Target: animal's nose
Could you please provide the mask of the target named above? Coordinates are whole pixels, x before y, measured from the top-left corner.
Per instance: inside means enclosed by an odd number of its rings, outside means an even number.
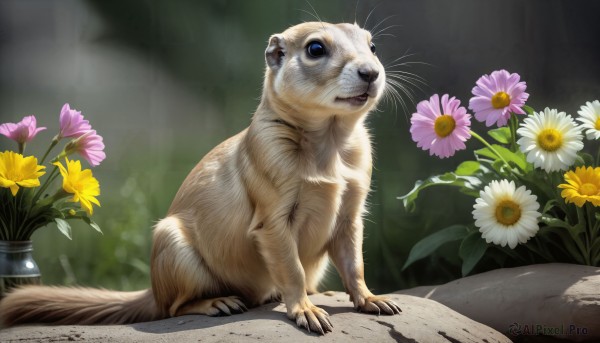
[[[377,79],[379,75],[379,70],[368,67],[362,67],[358,69],[358,74],[359,76],[363,81],[371,83]]]

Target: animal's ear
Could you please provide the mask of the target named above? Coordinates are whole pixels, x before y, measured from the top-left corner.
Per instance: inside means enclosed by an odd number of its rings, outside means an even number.
[[[270,69],[276,70],[281,66],[286,53],[285,41],[283,35],[279,34],[274,34],[276,35],[271,36],[265,53],[266,62]]]

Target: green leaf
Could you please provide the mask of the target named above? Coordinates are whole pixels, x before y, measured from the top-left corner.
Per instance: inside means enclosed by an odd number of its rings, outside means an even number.
[[[488,132],[489,137],[490,136],[498,142],[504,144],[509,144],[511,141],[511,133],[509,128],[507,127],[500,127],[502,128],[493,129],[489,131]]]
[[[559,228],[570,229],[572,226],[568,223],[559,219],[546,215],[542,215],[540,221],[551,227],[555,227]]]
[[[480,166],[480,163],[476,161],[464,161],[457,167],[456,172],[455,170],[456,175],[463,176],[468,176],[472,175],[479,170]]]
[[[496,144],[491,145],[497,153],[508,162],[513,163],[523,171],[527,171],[531,166],[527,163],[525,155],[521,151],[513,152],[506,148]],[[493,151],[486,147],[475,151],[475,153],[479,156],[491,158],[495,161],[500,160],[498,156]]]
[[[578,235],[585,231],[586,224],[585,217],[576,224],[572,225],[562,220],[546,215],[542,215],[540,221],[546,224],[551,227],[566,229],[571,236],[575,240],[579,240]],[[578,216],[580,212],[584,212],[582,211],[578,211]]]
[[[575,259],[578,264],[585,264],[585,260],[577,246],[571,234],[569,229],[565,230],[564,228],[549,226],[541,229],[541,230],[551,232],[556,234],[561,237],[559,241],[550,238],[549,242],[554,245],[558,245],[560,241],[563,246],[568,252],[571,258]]]
[[[533,108],[527,105],[525,105],[521,108],[529,115],[531,115],[536,111]]]
[[[488,245],[477,230],[469,234],[462,242],[459,249],[459,255],[463,261],[462,268],[462,276],[465,276],[469,274],[484,255],[488,247]]]
[[[543,209],[542,214],[546,214],[547,213],[556,206],[558,205],[558,201],[555,199],[552,199],[548,200]]]
[[[402,200],[404,206],[407,211],[411,212],[415,210],[416,208],[415,202],[418,196],[420,191],[431,186],[442,184],[451,184],[457,181],[452,173],[447,173],[445,174],[431,177],[425,180],[418,180],[412,190],[404,196],[398,197],[398,199]]]
[[[404,270],[414,262],[430,255],[441,246],[446,243],[464,238],[468,233],[467,227],[463,225],[452,225],[434,233],[422,239],[414,245],[410,252],[406,262],[401,270]]]
[[[459,191],[464,194],[472,197],[476,198],[480,197],[480,192],[479,190],[471,189],[466,187],[462,187]]]
[[[103,234],[102,230],[101,229],[97,223],[96,223],[90,218],[86,216],[81,216],[82,220],[92,227],[94,229],[101,234]]]
[[[64,234],[68,239],[72,240],[71,232],[71,228],[69,224],[66,220],[59,218],[55,218],[55,221],[60,232]]]
[[[407,211],[412,212],[417,208],[415,202],[421,190],[432,186],[441,185],[445,185],[471,189],[478,189],[476,188],[482,184],[478,177],[464,176],[459,176],[453,173],[449,172],[444,174],[431,177],[425,180],[420,180],[416,182],[414,188],[407,194],[397,198],[403,201],[404,206]],[[478,197],[478,193],[474,196]]]

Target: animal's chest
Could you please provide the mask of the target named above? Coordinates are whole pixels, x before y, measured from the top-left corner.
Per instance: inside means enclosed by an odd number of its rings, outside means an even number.
[[[291,213],[293,222],[292,228],[297,239],[300,256],[310,256],[322,253],[334,230],[337,217],[342,206],[343,195],[346,189],[346,183],[344,179],[340,178],[337,182],[323,182],[319,183],[307,182],[303,182],[300,187],[297,201],[294,206],[293,213]]]

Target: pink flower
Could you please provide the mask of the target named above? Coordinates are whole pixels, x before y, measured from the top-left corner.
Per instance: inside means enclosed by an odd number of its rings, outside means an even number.
[[[23,144],[30,141],[41,131],[46,129],[46,127],[36,128],[37,124],[35,116],[31,115],[23,118],[21,122],[15,123],[7,123],[0,125],[0,134],[4,135],[9,138],[15,140],[18,144]]]
[[[464,142],[471,137],[470,128],[470,116],[464,107],[459,107],[461,102],[454,97],[450,98],[448,94],[443,95],[441,99],[441,110],[439,96],[435,94],[428,100],[421,101],[417,106],[417,112],[412,114],[410,131],[414,142],[424,150],[430,150],[430,155],[434,155],[444,158],[452,156],[458,150],[466,149]]]
[[[519,74],[515,73],[511,74],[505,70],[491,72],[491,75],[484,75],[476,82],[477,86],[473,88],[472,92],[474,96],[469,100],[469,107],[474,113],[476,119],[481,122],[485,121],[487,127],[495,123],[500,127],[506,125],[512,112],[516,114],[525,114],[521,107],[524,105],[530,94],[525,93],[526,87],[526,82],[519,82],[520,78]]]
[[[89,130],[78,138],[73,140],[66,145],[64,153],[67,155],[74,153],[78,153],[85,158],[92,167],[99,165],[106,157],[104,150],[105,146],[103,142],[103,138],[99,135],[97,135],[95,130]]]
[[[60,118],[60,131],[58,135],[59,138],[70,137],[78,138],[79,137],[91,129],[91,125],[90,125],[88,120],[85,120],[81,112],[74,109],[71,109],[69,104],[65,103],[61,109]]]

